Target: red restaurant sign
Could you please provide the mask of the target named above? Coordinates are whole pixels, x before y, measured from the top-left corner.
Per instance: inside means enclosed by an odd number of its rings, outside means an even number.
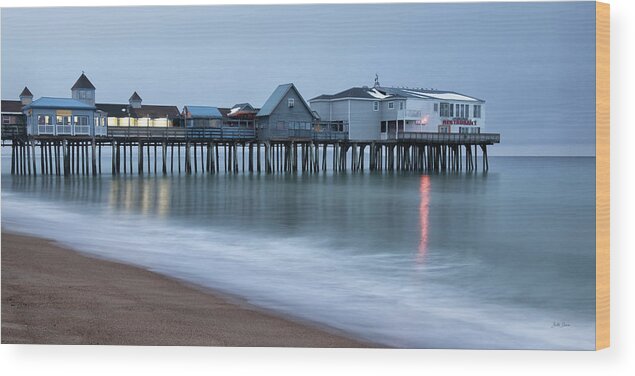
[[[444,120],[442,121],[442,125],[477,125],[477,121],[473,120],[465,119],[454,119],[450,120]]]

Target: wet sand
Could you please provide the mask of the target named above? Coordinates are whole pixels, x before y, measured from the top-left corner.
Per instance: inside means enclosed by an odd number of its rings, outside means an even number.
[[[207,289],[197,288],[146,270],[119,263],[88,257],[44,239],[8,233],[3,230],[1,243],[2,321],[1,325],[2,343],[49,344],[159,345],[249,346],[320,347],[371,347],[375,345],[350,338],[344,333],[268,312],[242,301]]]

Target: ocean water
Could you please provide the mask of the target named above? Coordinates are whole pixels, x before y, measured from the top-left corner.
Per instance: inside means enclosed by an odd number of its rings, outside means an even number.
[[[132,264],[197,284],[244,297],[253,304],[346,331],[356,337],[395,347],[511,349],[594,349],[595,334],[595,158],[563,158],[491,157],[490,172],[433,174],[409,173],[327,173],[287,175],[245,174],[142,176],[58,177],[9,175],[9,155],[2,151],[2,226],[6,229],[50,238],[87,253]]]

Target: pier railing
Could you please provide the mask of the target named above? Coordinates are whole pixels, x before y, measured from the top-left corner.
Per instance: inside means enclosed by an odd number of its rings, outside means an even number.
[[[494,133],[475,133],[471,134],[463,133],[443,133],[421,132],[400,132],[397,136],[397,140],[404,141],[413,141],[426,142],[434,144],[489,144],[500,143],[500,134]]]
[[[319,141],[344,141],[348,140],[349,131],[342,131],[322,130],[318,131],[310,129],[260,129],[258,133],[258,138],[262,140],[301,140],[312,141],[310,140]]]
[[[247,140],[255,138],[255,130],[243,128],[179,128],[167,127],[163,128],[151,127],[108,127],[108,137],[130,139],[203,139],[226,140]]]

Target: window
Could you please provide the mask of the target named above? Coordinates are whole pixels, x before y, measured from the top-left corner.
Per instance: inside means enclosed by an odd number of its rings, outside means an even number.
[[[404,110],[404,102],[399,102],[399,108],[400,110]]]
[[[469,112],[469,105],[466,104],[465,107],[465,117],[468,118],[470,117]]]
[[[374,111],[378,111],[379,109],[379,103],[378,101],[374,101],[373,104],[373,109]]]
[[[88,116],[75,116],[74,119],[74,124],[77,125],[88,125]]]
[[[448,103],[440,103],[440,116],[443,117],[447,117],[451,116],[451,110],[452,106]]]
[[[294,106],[294,98],[288,98],[288,106],[289,108],[293,108]]]
[[[56,116],[56,124],[59,125],[70,125],[71,123],[71,117],[69,116]]]
[[[434,112],[438,112],[439,110],[439,105],[438,103],[434,103],[434,107],[433,105]]]
[[[52,125],[52,116],[46,115],[38,115],[38,125]]]
[[[480,118],[481,116],[481,105],[475,105],[473,106],[474,118]]]
[[[474,134],[479,134],[480,132],[480,127],[460,127],[459,129],[459,133]]]
[[[2,120],[3,124],[9,124],[10,122],[10,118],[7,116],[2,116]]]
[[[464,118],[464,106],[462,103],[459,108],[460,108],[460,112],[456,115],[461,118]]]
[[[394,110],[394,102],[389,102],[388,104],[388,108],[392,110],[393,108]]]
[[[450,111],[449,115],[450,117],[454,117],[454,104],[450,104]],[[457,113],[458,111],[458,105],[457,107]]]
[[[381,132],[384,133],[386,132],[386,123],[387,122],[383,121],[381,123]]]

